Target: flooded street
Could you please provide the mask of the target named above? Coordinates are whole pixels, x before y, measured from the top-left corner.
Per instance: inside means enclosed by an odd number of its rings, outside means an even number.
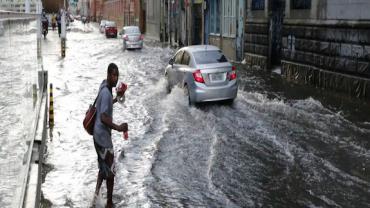
[[[66,58],[60,59],[60,44],[57,31],[50,31],[42,46],[44,67],[49,73],[49,82],[53,84],[55,126],[47,143],[46,163],[50,169],[42,186],[43,198],[55,207],[90,207],[93,198],[98,170],[96,154],[92,138],[83,129],[82,122],[86,110],[96,97],[100,83],[105,79],[108,63],[117,63],[120,72],[119,79],[128,84],[125,104],[114,104],[113,119],[116,123],[129,122],[129,140],[125,141],[120,133],[112,131],[116,160],[116,172],[113,199],[116,207],[275,207],[370,207],[370,102],[353,99],[336,94],[285,82],[278,74],[237,66],[239,86],[238,96],[232,105],[221,103],[208,103],[189,107],[183,89],[176,87],[167,95],[164,68],[176,50],[147,42],[142,50],[122,51],[122,39],[106,39],[95,24],[83,25],[75,20],[67,37]],[[2,130],[20,131],[21,127],[12,127],[14,123],[2,123],[1,138],[0,142],[4,143],[8,137]],[[106,187],[104,182],[98,202],[98,207],[105,207]],[[0,157],[3,162],[12,147],[1,145]],[[4,117],[4,108],[9,108],[13,102],[1,99],[0,113]],[[4,73],[3,64],[12,65],[16,60],[1,57],[1,73]],[[8,197],[1,197],[0,205],[7,205]],[[19,109],[14,112],[21,113],[23,105]],[[15,45],[4,44],[10,49]],[[0,186],[0,193],[7,192]],[[29,43],[35,40],[28,38]]]

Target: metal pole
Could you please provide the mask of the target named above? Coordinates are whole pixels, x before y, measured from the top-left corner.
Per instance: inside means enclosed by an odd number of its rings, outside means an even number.
[[[129,0],[129,4],[128,9],[129,9],[128,14],[128,20],[130,26],[131,24],[131,10],[130,12],[131,8],[131,0]]]
[[[168,40],[168,44],[171,45],[171,36],[170,29],[171,31],[170,24],[170,1],[172,0],[167,0],[168,8],[167,20]]]
[[[40,0],[36,3],[36,13],[38,14],[37,17],[37,55],[38,59],[41,59],[41,27],[42,29],[41,24],[41,18],[42,4]]]
[[[66,42],[66,14],[64,9],[62,13],[61,24],[61,55],[64,59],[65,56]]]

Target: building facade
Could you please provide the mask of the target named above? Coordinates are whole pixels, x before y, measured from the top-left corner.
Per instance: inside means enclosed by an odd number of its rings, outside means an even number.
[[[22,12],[22,13],[26,12],[26,0],[0,0],[0,10],[3,10],[17,12]],[[30,8],[30,13],[35,13],[36,11],[36,4],[37,0],[29,0]]]
[[[46,13],[56,13],[62,9],[64,8],[68,8],[68,1],[60,0],[52,0],[54,1],[46,0],[41,0],[43,5],[44,10],[45,8]]]
[[[145,28],[145,23],[144,19],[145,9],[143,9],[143,4],[141,0],[89,0],[88,5],[88,15],[92,21],[97,21],[98,23],[101,19],[115,21],[117,24],[118,28],[128,25],[136,25],[140,27],[143,32]]]
[[[223,50],[226,56],[230,59],[239,61],[243,59],[244,43],[244,24],[245,4],[245,0],[208,0],[204,6],[205,20],[205,41],[202,43],[208,43],[217,46]]]
[[[104,2],[103,0],[90,0],[89,3],[89,14],[91,21],[95,21],[98,22],[103,18]]]
[[[244,0],[154,0],[146,0],[146,20],[147,36],[151,37],[156,40],[159,40],[175,46],[206,44],[210,44],[215,45],[222,49],[228,58],[234,60],[242,60],[243,56],[244,40],[244,15],[245,5]]]
[[[370,56],[370,12],[370,1],[363,0],[248,0],[246,9],[245,56],[248,65],[257,65],[265,69],[280,68],[284,77],[291,81],[313,85],[320,88],[333,89],[359,97],[370,97]]]

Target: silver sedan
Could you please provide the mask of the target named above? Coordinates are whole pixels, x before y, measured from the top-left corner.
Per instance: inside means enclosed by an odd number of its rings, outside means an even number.
[[[190,104],[209,101],[230,100],[231,102],[237,97],[237,89],[236,68],[228,62],[227,58],[223,55],[220,49],[214,46],[208,45],[201,45],[197,46],[192,46],[184,47],[177,51],[173,58],[171,58],[168,65],[165,70],[165,75],[167,79],[167,87],[169,92],[173,86],[177,85],[184,88]]]
[[[137,48],[141,49],[143,46],[143,44],[144,36],[142,35],[138,26],[127,26],[123,27],[120,33],[122,35],[123,43],[123,49],[132,49]]]

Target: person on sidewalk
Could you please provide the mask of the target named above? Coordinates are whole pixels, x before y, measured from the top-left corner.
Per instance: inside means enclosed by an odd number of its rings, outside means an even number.
[[[57,16],[57,20],[58,34],[60,38],[61,30],[61,23],[62,13],[61,15],[62,11],[59,11]]]
[[[51,20],[52,24],[52,29],[54,32],[57,22],[57,18],[55,14],[53,12]]]
[[[110,63],[107,70],[107,79],[102,82],[100,86],[99,93],[96,103],[96,119],[94,127],[94,131],[93,135],[94,143],[98,158],[98,164],[99,170],[94,198],[93,202],[93,206],[95,206],[97,196],[99,195],[99,191],[101,187],[103,180],[106,180],[107,192],[107,202],[106,207],[109,208],[113,207],[113,203],[112,198],[115,172],[114,157],[113,142],[112,144],[111,131],[112,129],[116,130],[120,132],[127,132],[128,128],[127,123],[123,123],[119,125],[113,123],[112,115],[113,111],[113,104],[117,102],[117,98],[113,98],[112,92],[112,88],[116,86],[118,81],[119,71],[117,65],[113,63]]]

